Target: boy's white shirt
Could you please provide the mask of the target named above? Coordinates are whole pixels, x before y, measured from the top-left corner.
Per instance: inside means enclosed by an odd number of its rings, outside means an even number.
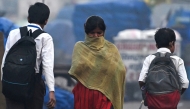
[[[189,84],[189,80],[188,80],[186,71],[184,66],[184,62],[180,57],[176,56],[171,56],[171,58],[176,68],[176,69],[178,72],[180,79],[182,87],[183,88],[188,88]],[[145,82],[147,75],[149,67],[152,61],[155,57],[155,55],[150,55],[146,57],[144,61],[142,69],[140,74],[138,82],[139,81]],[[167,52],[171,53],[169,49],[167,48],[160,48],[156,51],[159,52],[165,53]]]
[[[46,83],[49,89],[49,91],[55,91],[54,86],[55,82],[54,77],[53,67],[54,69],[54,49],[53,40],[51,36],[47,33],[42,33],[35,39],[36,45],[37,55],[36,64],[36,68],[35,66],[36,73],[39,73],[39,69],[41,61],[43,64],[43,71],[42,73],[44,74],[46,81]],[[2,67],[3,69],[5,58],[6,56],[11,47],[21,38],[20,34],[20,30],[18,29],[13,29],[9,34],[6,45],[5,50],[2,61],[1,70],[1,79],[2,81],[3,72]],[[31,29],[33,33],[36,29],[40,28],[42,31],[42,29],[39,25],[35,24],[28,24],[31,25],[36,26],[39,28],[32,27],[28,27],[28,30]]]

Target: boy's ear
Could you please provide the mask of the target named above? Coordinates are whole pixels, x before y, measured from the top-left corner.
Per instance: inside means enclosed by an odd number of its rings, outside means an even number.
[[[169,41],[169,45],[171,48],[174,44],[174,41],[170,42]]]
[[[175,41],[172,41],[172,44],[175,45]]]

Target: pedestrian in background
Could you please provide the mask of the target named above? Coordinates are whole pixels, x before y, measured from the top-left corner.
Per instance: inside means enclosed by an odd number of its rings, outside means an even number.
[[[106,26],[103,19],[101,17],[97,16],[90,16],[86,21],[84,25],[84,29],[86,34],[85,36],[85,40],[77,42],[75,45],[72,58],[72,63],[70,71],[69,69],[69,74],[75,79],[78,81],[77,85],[75,86],[73,90],[74,98],[74,109],[123,109],[124,96],[125,82],[126,70],[119,53],[118,50],[115,45],[105,39],[106,38],[105,34]]]

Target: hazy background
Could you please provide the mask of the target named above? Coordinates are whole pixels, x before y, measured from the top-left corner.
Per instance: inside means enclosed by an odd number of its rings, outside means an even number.
[[[53,37],[55,49],[55,66],[54,70],[55,74],[57,105],[57,109],[72,109],[73,97],[71,91],[76,82],[67,74],[71,64],[71,59],[73,47],[76,42],[84,40],[84,35],[83,25],[88,17],[92,15],[100,15],[105,21],[107,28],[105,38],[115,44],[118,48],[122,57],[123,61],[126,66],[127,70],[126,80],[125,101],[124,109],[135,109],[140,105],[141,97],[141,93],[138,84],[138,77],[145,57],[149,54],[155,53],[156,51],[155,43],[153,39],[153,36],[157,28],[164,27],[168,27],[174,29],[177,36],[176,49],[175,54],[181,57],[184,61],[188,76],[190,80],[190,56],[189,58],[190,50],[190,0],[0,0],[0,56],[2,57],[4,50],[4,46],[10,30],[23,26],[27,24],[27,12],[30,5],[36,2],[43,2],[49,6],[51,12],[48,24],[43,29]],[[179,105],[179,109],[189,109],[190,97],[190,87],[181,98],[181,101]],[[0,92],[0,109],[4,109],[5,103],[3,95]],[[44,104],[47,102],[48,98],[46,93]]]

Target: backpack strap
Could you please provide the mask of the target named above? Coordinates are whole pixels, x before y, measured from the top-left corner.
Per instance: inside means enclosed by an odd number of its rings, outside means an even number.
[[[46,33],[40,29],[35,30],[32,34],[32,37],[35,39],[37,37],[42,33]],[[36,76],[37,80],[40,80],[42,75],[42,71],[43,67],[42,68],[43,65],[41,61],[40,65],[39,72]]]
[[[149,69],[150,71],[150,67],[151,69],[154,64],[156,60],[156,58],[160,57],[160,53],[158,52],[151,55],[155,55],[155,57],[150,64]]]
[[[173,63],[171,60],[170,56],[173,54],[169,53],[165,52],[167,53],[162,53],[158,52],[154,54],[151,54],[156,56],[152,61],[149,67],[149,71],[151,67],[152,69],[152,65],[153,66],[158,62],[164,62],[170,64],[168,63]],[[173,64],[172,67],[174,67]]]
[[[168,53],[165,54],[167,55],[165,56],[170,58],[170,65],[174,68],[175,72],[176,72],[179,73],[178,72],[175,65],[174,64],[171,58],[170,57],[170,56],[174,56],[174,54],[166,52]],[[181,93],[181,86],[180,83],[181,85],[180,78],[178,75],[179,74],[175,74],[178,76],[175,76],[179,85],[179,90]]]
[[[171,58],[169,57],[174,55],[172,53],[168,53],[167,51],[166,56],[166,57],[170,58],[170,64],[176,71],[176,68]]]
[[[154,64],[155,63],[158,61],[164,61],[164,60],[168,62],[168,64],[169,62],[171,66],[176,70],[176,68],[170,56],[174,56],[172,55],[174,54],[166,52],[163,56],[161,53],[158,52],[154,54],[151,54],[156,56],[152,61],[149,67],[150,69]],[[168,59],[163,59],[165,60],[161,59],[161,57],[166,57]],[[160,59],[157,59],[158,58]],[[162,56],[161,56],[161,55],[162,55]]]
[[[31,37],[35,38],[34,39],[40,35],[41,33],[45,33],[43,30],[39,29],[35,30],[32,34],[32,36],[30,33],[31,30],[28,31],[27,26],[22,27],[18,28],[20,29],[21,38],[26,35],[31,35]],[[42,74],[42,65],[43,65],[41,62],[40,66],[39,73],[40,74],[36,75],[38,81],[39,78],[41,78]]]
[[[37,37],[42,33],[46,33],[42,30],[40,29],[35,30],[32,34],[32,37],[35,39]]]

